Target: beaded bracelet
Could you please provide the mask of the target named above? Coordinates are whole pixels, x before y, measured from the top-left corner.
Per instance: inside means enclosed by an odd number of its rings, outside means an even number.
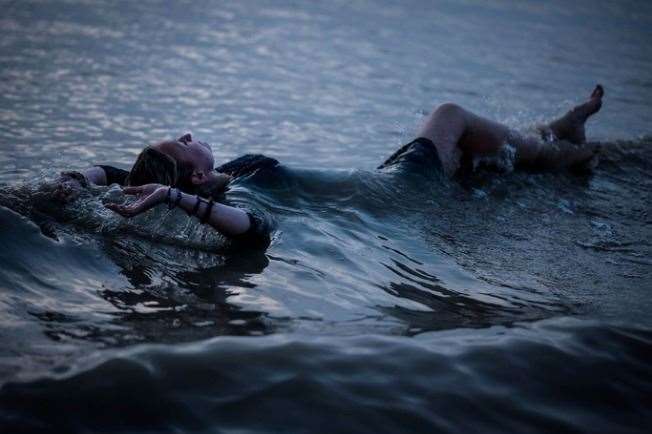
[[[178,189],[176,189],[177,193],[177,197],[174,203],[174,207],[176,207],[178,206],[182,199],[182,192]]]
[[[208,202],[206,211],[205,212],[203,216],[200,220],[201,225],[202,224],[205,224],[208,220],[211,214],[214,203],[213,199],[211,198]]]
[[[198,197],[200,196],[196,196],[196,201],[192,211],[188,212],[188,215],[191,216],[196,215],[199,209],[200,205],[203,201]]]
[[[166,201],[168,205],[168,209],[170,210],[178,206],[182,198],[182,194],[180,190],[176,188],[176,198],[174,202],[172,204],[171,197],[171,193],[172,187],[169,187],[167,192]]]
[[[165,203],[168,204],[168,208],[171,209],[170,207],[171,197],[171,187],[169,187],[167,191],[166,196]]]
[[[168,209],[172,209],[177,207],[181,201],[182,196],[181,195],[181,190],[177,189],[176,188],[177,194],[176,200],[175,198],[173,203],[172,200],[172,187],[168,187],[168,192],[165,198],[165,203],[169,204],[168,205]]]

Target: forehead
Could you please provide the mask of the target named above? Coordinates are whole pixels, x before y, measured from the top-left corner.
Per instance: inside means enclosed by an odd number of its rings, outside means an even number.
[[[192,142],[188,145],[188,149],[193,152],[197,152],[206,155],[210,155],[212,158],[212,151],[209,145],[202,143],[196,142]]]
[[[190,159],[197,168],[201,168],[205,170],[212,170],[214,165],[214,159],[211,149],[199,143],[194,142],[188,145],[187,149]]]

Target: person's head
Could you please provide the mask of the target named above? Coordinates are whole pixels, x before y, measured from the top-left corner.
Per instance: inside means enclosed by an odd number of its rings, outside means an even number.
[[[142,151],[133,167],[127,180],[128,185],[141,185],[149,183],[157,183],[174,186],[193,194],[198,187],[208,182],[214,169],[214,160],[210,146],[206,143],[198,141],[193,141],[191,134],[184,134],[179,139],[160,142],[146,148]]]
[[[172,186],[176,186],[179,181],[179,168],[176,160],[169,155],[160,151],[154,147],[146,147],[139,155],[126,180],[126,184],[132,186],[137,186],[152,183],[157,183]]]

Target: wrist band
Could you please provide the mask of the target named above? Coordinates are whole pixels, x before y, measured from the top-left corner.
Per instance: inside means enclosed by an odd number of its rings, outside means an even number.
[[[182,198],[182,194],[180,190],[176,188],[176,197],[174,201],[175,202],[172,202],[171,197],[171,193],[172,187],[169,187],[167,193],[166,198],[166,202],[168,205],[168,209],[170,210],[178,206]]]
[[[182,198],[182,194],[181,190],[177,188],[176,190],[177,192],[177,196],[174,203],[174,207],[177,207],[179,204]]]
[[[201,225],[202,224],[205,224],[208,220],[211,214],[214,203],[213,199],[211,198],[208,203],[207,206],[207,208],[203,216],[200,220]]]
[[[191,216],[196,215],[202,202],[202,200],[198,197],[200,196],[196,196],[196,202],[191,212],[188,212],[188,215]]]

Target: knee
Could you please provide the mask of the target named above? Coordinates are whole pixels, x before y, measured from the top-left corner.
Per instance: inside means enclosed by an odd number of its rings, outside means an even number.
[[[455,122],[460,119],[464,119],[464,109],[456,103],[447,102],[435,107],[433,111],[429,116],[430,122],[447,122],[445,123]]]
[[[444,115],[450,116],[451,115],[457,115],[463,113],[463,108],[457,104],[451,102],[447,102],[435,107],[433,114]]]

